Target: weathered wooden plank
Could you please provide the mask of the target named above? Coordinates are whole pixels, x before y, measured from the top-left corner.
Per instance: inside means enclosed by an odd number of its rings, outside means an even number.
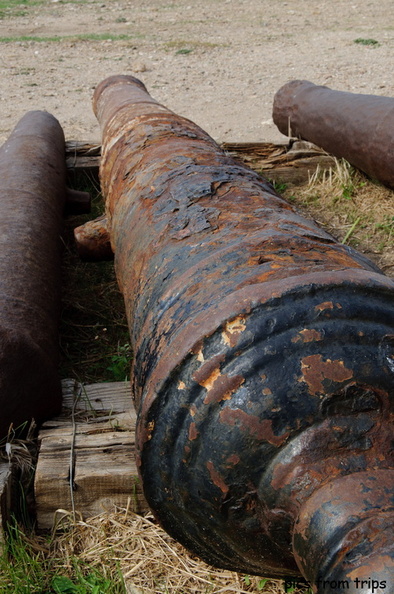
[[[134,459],[134,436],[136,417],[131,398],[129,384],[124,382],[97,384],[82,387],[74,382],[67,381],[63,383],[64,399],[62,415],[47,422],[42,428],[39,435],[40,448],[35,479],[35,493],[38,529],[51,529],[58,509],[74,512],[86,518],[118,506],[125,506],[129,504],[134,511],[145,511],[147,507],[138,480],[138,474]]]
[[[272,181],[277,181],[282,183],[298,185],[308,182],[309,178],[313,175],[318,167],[324,171],[335,165],[335,159],[313,144],[303,141],[296,141],[289,144],[255,143],[222,143],[222,148],[232,156],[240,160]],[[101,151],[101,147],[99,143],[84,141],[67,141],[66,146],[66,158],[69,171],[75,173],[79,171],[89,171],[97,177]]]

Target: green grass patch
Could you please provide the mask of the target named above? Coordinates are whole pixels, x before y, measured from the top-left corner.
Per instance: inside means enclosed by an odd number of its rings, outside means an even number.
[[[354,40],[354,43],[361,45],[372,47],[376,47],[380,45],[378,41],[374,39],[368,38],[358,38]]]
[[[79,41],[110,41],[129,40],[138,36],[136,35],[104,33],[96,34],[92,33],[90,34],[84,34],[65,36],[24,36],[0,37],[0,43],[30,42],[45,43],[72,41],[78,42]]]
[[[43,4],[45,0],[0,0],[0,19],[8,17],[21,16],[25,16],[26,12],[23,7],[29,8],[27,7],[32,6]]]
[[[10,524],[5,546],[0,558],[0,581],[3,592],[12,594],[125,594],[125,588],[122,576],[113,566],[109,572],[105,572],[104,565],[102,571],[80,560],[77,555],[67,559],[63,558],[60,552],[56,555],[56,544],[51,537],[46,537],[29,536],[15,521]]]

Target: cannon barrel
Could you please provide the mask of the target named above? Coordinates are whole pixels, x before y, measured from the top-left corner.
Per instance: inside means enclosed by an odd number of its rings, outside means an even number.
[[[394,188],[394,98],[351,93],[332,90],[324,86],[319,86],[307,81],[294,80],[281,87],[274,96],[273,120],[282,134],[298,137],[316,144],[339,158],[344,158],[353,165],[389,187]]]
[[[58,324],[60,304],[60,271],[62,219],[66,196],[66,172],[64,136],[61,126],[53,116],[45,112],[33,111],[27,113],[18,123],[8,139],[0,149],[0,402],[1,406],[0,439],[5,436],[12,423],[14,429],[33,418],[39,422],[57,413],[61,405],[61,387],[58,372]]]
[[[362,255],[336,241],[314,223],[300,216],[256,173],[227,156],[210,137],[195,124],[173,113],[150,97],[141,81],[121,74],[102,81],[95,90],[93,104],[102,129],[103,145],[100,173],[118,283],[123,294],[133,347],[132,387],[137,409],[137,459],[147,501],[164,528],[188,548],[213,565],[268,577],[305,576],[323,593],[331,590],[324,583],[378,575],[387,581],[393,570],[393,550],[389,534],[393,527],[393,432],[392,417],[394,390],[394,283]]]

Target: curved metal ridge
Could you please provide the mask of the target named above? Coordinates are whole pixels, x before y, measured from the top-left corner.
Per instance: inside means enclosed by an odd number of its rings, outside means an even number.
[[[345,301],[349,288],[324,287],[317,290],[306,313],[303,308],[304,294],[276,299],[224,323],[214,334],[202,340],[195,351],[176,368],[154,396],[146,418],[141,417],[138,434],[142,455],[141,465],[146,497],[167,530],[187,546],[192,547],[208,562],[243,571],[262,573],[259,564],[264,557],[264,575],[279,577],[296,571],[291,545],[292,528],[302,502],[319,486],[339,473],[362,471],[367,463],[386,468],[393,464],[389,438],[375,446],[367,440],[382,438],[381,419],[389,416],[388,393],[390,384],[380,340],[394,325],[394,311],[390,300],[372,292],[350,303]],[[373,357],[382,367],[380,377],[374,376],[374,388],[370,388]],[[383,311],[391,313],[384,323],[378,321]],[[282,534],[280,555],[277,549],[278,534]],[[378,436],[373,432],[379,418]],[[142,398],[150,400],[148,392]]]
[[[391,447],[394,381],[394,284],[363,256],[345,246],[294,211],[264,180],[226,155],[204,131],[151,100],[141,84],[128,77],[113,77],[98,86],[93,101],[104,133],[101,172],[118,281],[123,293],[134,351],[132,385],[138,411],[137,456],[146,497],[165,529],[208,562],[224,567],[267,576],[320,575],[311,573],[318,537],[313,535],[303,550],[292,539],[313,494],[346,477],[356,485],[363,472],[373,475],[394,467]],[[384,541],[370,535],[382,557],[386,554]],[[343,550],[338,546],[329,559],[337,566]]]

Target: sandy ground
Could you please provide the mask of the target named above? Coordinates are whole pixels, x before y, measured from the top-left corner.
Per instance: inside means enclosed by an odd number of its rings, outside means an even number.
[[[0,142],[4,141],[21,116],[28,110],[43,109],[53,113],[63,125],[67,139],[100,140],[100,131],[91,109],[91,98],[94,87],[104,78],[113,74],[132,74],[142,79],[154,97],[175,111],[195,121],[219,141],[285,141],[272,122],[271,116],[273,96],[283,83],[295,78],[302,78],[340,90],[394,96],[394,0],[197,0],[193,3],[189,0],[73,0],[48,0],[38,4],[29,2],[4,13],[0,22]],[[359,38],[377,40],[374,46],[355,43]]]

